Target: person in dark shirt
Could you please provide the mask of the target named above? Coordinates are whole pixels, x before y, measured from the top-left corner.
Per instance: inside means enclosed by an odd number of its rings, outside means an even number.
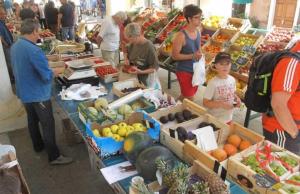
[[[11,33],[7,27],[5,23],[6,16],[6,12],[3,7],[0,7],[0,36],[3,47],[3,49],[8,70],[11,81],[13,82],[14,78],[11,65],[10,56],[10,48],[13,43],[13,38]]]
[[[36,17],[35,13],[31,10],[33,9],[27,8],[23,8],[20,12],[20,17],[22,21],[26,19],[35,19]]]
[[[45,16],[48,27],[52,33],[57,34],[57,24],[58,10],[55,6],[53,1],[49,1],[45,7]]]
[[[69,40],[74,40],[75,36],[74,27],[74,13],[75,11],[73,6],[65,0],[60,0],[62,4],[62,5],[59,10],[58,19],[58,28],[61,28],[62,32],[62,39],[63,41],[68,39]]]

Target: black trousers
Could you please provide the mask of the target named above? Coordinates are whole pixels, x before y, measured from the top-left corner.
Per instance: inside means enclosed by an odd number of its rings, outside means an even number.
[[[48,27],[46,21],[46,20],[44,17],[43,19],[39,19],[40,24],[42,29],[47,29]]]
[[[286,149],[298,155],[300,155],[300,132],[298,135],[294,140],[287,132],[283,131],[276,130],[274,133],[272,133],[264,129],[263,130],[263,134],[265,137],[265,139],[270,141],[276,144],[281,147]]]
[[[56,159],[60,154],[58,148],[56,144],[55,133],[55,123],[53,114],[52,105],[50,100],[45,101],[41,102],[25,103],[24,105],[27,113],[28,127],[33,145],[35,151],[39,152],[40,151],[45,147],[48,154],[48,158],[50,162]],[[43,137],[42,136],[39,129],[39,123],[40,123],[42,127]]]

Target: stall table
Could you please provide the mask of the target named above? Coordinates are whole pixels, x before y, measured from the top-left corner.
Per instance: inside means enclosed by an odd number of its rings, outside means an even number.
[[[87,139],[86,134],[85,125],[81,121],[78,114],[77,107],[80,101],[76,101],[72,100],[68,101],[60,99],[62,98],[58,95],[61,89],[61,88],[56,81],[53,85],[52,92],[55,101],[63,111],[66,116],[68,117],[75,127],[79,132],[87,147],[90,161],[91,169],[97,173],[101,173],[100,170],[102,168],[118,164],[127,160],[123,155],[114,155],[107,158],[101,158],[93,149],[90,145]],[[130,182],[132,177],[127,178],[110,185],[114,192],[118,194],[125,194],[129,193]],[[108,95],[104,96],[110,101],[115,100],[117,97],[113,95],[112,90],[112,83],[106,84],[102,83],[108,91]],[[239,193],[244,194],[238,185],[231,183],[230,189],[233,191],[239,190]]]

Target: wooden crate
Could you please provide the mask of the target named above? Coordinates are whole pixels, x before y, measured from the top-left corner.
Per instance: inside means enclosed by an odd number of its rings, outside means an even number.
[[[196,160],[191,162],[192,166],[189,170],[191,175],[195,175],[195,174],[201,178],[202,179],[206,179],[204,178],[210,175],[216,173],[214,172],[198,161],[196,161]],[[158,193],[163,187],[156,181],[147,185],[150,191],[151,190],[152,192],[156,192]],[[139,193],[134,190],[131,186],[129,189],[129,194],[137,194]]]
[[[234,122],[229,126],[227,125],[221,129],[217,142],[219,147],[223,147],[229,135],[233,134],[237,134],[238,135],[243,139],[250,141],[252,144],[256,144],[264,140],[264,137],[240,125]],[[211,169],[214,169],[216,165],[220,165],[227,169],[227,165],[228,159],[225,160],[221,162],[218,162],[215,158],[205,151],[196,146],[195,144],[189,141],[186,141],[183,150],[184,154],[188,155],[193,158],[193,159],[198,160]]]
[[[130,92],[126,93],[122,92],[123,89],[128,88],[138,87],[142,89],[144,89],[147,87],[140,83],[139,82],[136,78],[131,78],[133,79],[123,80],[125,81],[114,82],[113,85],[112,90],[113,94],[114,94],[119,97],[121,97],[126,95]]]
[[[214,35],[210,38],[213,40],[217,42],[219,42],[223,44],[223,43],[230,42],[233,37],[234,37],[237,32],[238,34],[238,31],[236,30],[231,30],[222,28],[218,30],[213,34]],[[223,41],[218,41],[218,37],[219,35],[223,36],[227,36],[228,38],[228,40],[221,42]]]
[[[278,182],[274,179],[270,179],[270,176],[260,175],[260,176],[248,166],[241,163],[242,158],[247,156],[252,153],[258,148],[266,145],[271,143],[271,149],[275,151],[284,151],[290,156],[294,158],[300,162],[300,157],[268,141],[263,141],[255,145],[254,145],[230,158],[229,157],[228,164],[228,173],[230,178],[238,184],[245,190],[250,193],[264,193],[273,194],[286,193],[281,189],[282,184]],[[264,179],[261,178],[264,177]]]
[[[22,170],[19,164],[18,164],[13,167],[9,169],[18,176],[20,180],[21,184],[21,193],[24,194],[29,194],[31,193],[29,189],[28,185],[22,172]],[[15,153],[11,152],[9,152],[1,158],[0,159],[6,163],[8,163],[17,160]]]
[[[168,128],[169,128],[177,124],[177,122],[176,121],[165,123],[167,124],[162,124],[159,120],[160,117],[168,115],[169,113],[173,113],[175,114],[177,112],[182,111],[185,109],[186,109],[192,112],[192,114],[196,114],[196,115],[200,116],[206,113],[206,109],[195,103],[187,99],[184,99],[182,104],[179,104],[175,106],[165,109],[161,109],[157,111],[150,114],[149,115],[160,122],[161,126],[161,129]]]
[[[221,129],[225,127],[227,127],[227,125],[219,121],[214,119],[213,116],[212,116],[208,114],[204,114],[197,118],[183,123],[172,126],[169,128],[165,128],[161,130],[160,139],[160,143],[166,146],[167,147],[181,159],[186,161],[185,157],[183,147],[184,149],[184,143],[174,137],[171,137],[170,129],[172,130],[176,130],[176,128],[180,127],[184,127],[188,132],[193,130],[198,129],[199,124],[203,122],[207,122],[216,125],[217,128]],[[218,139],[221,130],[219,130],[214,132],[216,139]]]
[[[247,34],[239,32],[232,38],[233,45],[237,46],[238,47],[243,48],[244,46],[236,44],[236,40],[237,40],[241,37],[248,37],[256,40],[255,41],[253,44],[254,45],[250,45],[248,46],[252,46],[256,48],[257,48],[264,39],[263,36],[255,35],[251,34]]]
[[[211,39],[205,43],[202,47],[201,49],[202,51],[205,55],[206,57],[206,54],[210,54],[214,56],[218,53],[225,50],[224,49],[224,48],[222,43],[215,41]],[[217,47],[221,48],[219,50],[215,50],[212,52],[209,51],[209,47]]]

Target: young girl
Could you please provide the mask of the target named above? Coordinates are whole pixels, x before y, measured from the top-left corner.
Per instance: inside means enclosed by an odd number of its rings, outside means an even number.
[[[215,58],[214,64],[217,71],[217,75],[209,81],[206,90],[205,90],[203,102],[204,106],[208,108],[209,113],[225,123],[230,124],[232,120],[233,112],[234,107],[240,107],[241,101],[235,93],[236,89],[236,85],[235,78],[229,75],[231,67],[231,58],[229,54],[224,52],[219,52]]]

